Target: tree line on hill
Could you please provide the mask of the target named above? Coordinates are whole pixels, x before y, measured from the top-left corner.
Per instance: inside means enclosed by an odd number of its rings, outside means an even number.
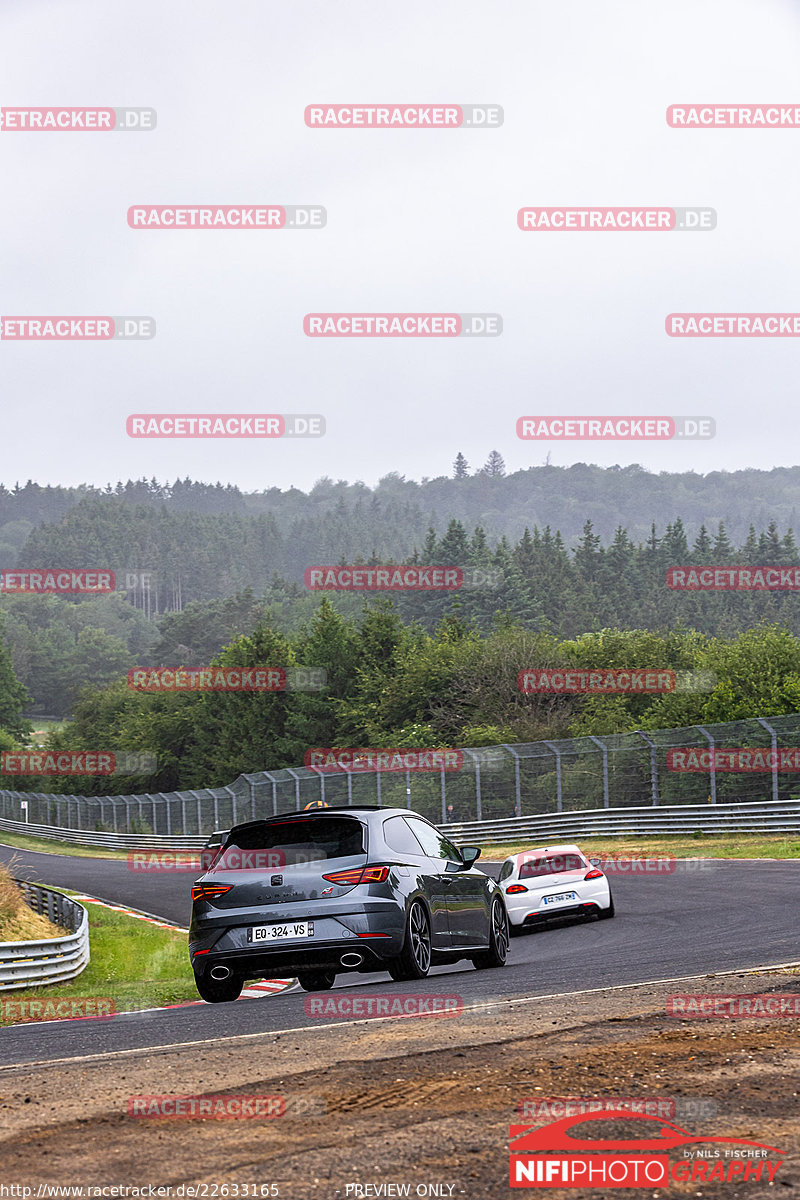
[[[263,618],[282,634],[291,635],[314,619],[322,594],[266,568],[255,551],[242,554],[241,545],[254,545],[267,518],[216,517],[124,506],[121,515],[101,501],[92,501],[106,520],[82,526],[85,509],[71,514],[74,537],[60,536],[59,566],[74,566],[97,562],[124,571],[123,563],[160,562],[168,573],[172,556],[180,556],[183,602],[179,609],[144,607],[141,589],[106,596],[0,595],[0,612],[15,671],[29,693],[31,711],[60,717],[67,713],[84,686],[107,683],[134,666],[203,666],[237,635],[251,633]],[[566,639],[604,628],[661,631],[687,629],[728,638],[763,623],[778,624],[800,634],[800,597],[793,591],[675,591],[666,586],[667,568],[678,565],[795,565],[800,559],[791,529],[781,533],[774,520],[757,534],[752,525],[743,543],[735,547],[721,522],[711,534],[703,525],[691,543],[680,516],[660,533],[653,524],[648,539],[636,545],[622,526],[605,546],[589,520],[571,551],[559,531],[534,527],[513,544],[503,537],[493,548],[481,526],[469,536],[463,524],[453,518],[440,538],[430,529],[420,549],[405,558],[406,563],[468,567],[477,586],[451,591],[392,592],[391,600],[400,619],[432,633],[446,617],[486,635],[501,621]],[[353,620],[360,614],[364,592],[326,592],[335,610]],[[49,544],[50,527],[44,526],[38,554],[29,553],[29,566],[51,566],[56,552]],[[323,550],[316,560],[322,564],[360,560]],[[274,569],[280,535],[273,530],[271,564]],[[389,558],[370,554],[365,563],[387,562]],[[241,540],[234,539],[231,523],[235,524]],[[104,535],[95,545],[92,534]]]
[[[291,669],[300,666],[325,670],[325,689],[260,693],[132,690],[125,678],[85,688],[74,708],[73,719],[46,739],[50,750],[127,751],[156,755],[157,769],[139,777],[7,777],[4,785],[13,789],[80,794],[129,794],[226,785],[241,773],[298,766],[310,747],[474,747],[722,722],[800,711],[800,639],[784,628],[766,625],[723,638],[685,629],[669,631],[606,629],[567,638],[523,627],[506,617],[489,633],[482,633],[453,614],[443,617],[433,632],[403,620],[390,600],[365,601],[357,616],[343,615],[324,597],[311,620],[292,633],[283,633],[265,618],[251,632],[234,637],[213,659],[219,667]],[[517,685],[520,671],[541,668],[653,668],[692,673],[703,685],[659,694],[524,694]],[[0,648],[0,750],[24,747],[29,728],[21,718],[25,695],[13,673],[8,652]]]

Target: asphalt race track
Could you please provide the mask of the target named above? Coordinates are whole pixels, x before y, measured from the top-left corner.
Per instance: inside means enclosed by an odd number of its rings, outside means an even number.
[[[470,963],[434,969],[426,981],[396,984],[386,975],[340,974],[336,988],[371,992],[434,993],[459,996],[465,1005],[524,996],[549,995],[800,961],[800,930],[797,919],[800,860],[716,861],[679,862],[674,873],[611,876],[617,914],[615,920],[560,924],[513,939],[506,968],[477,972]],[[0,1029],[0,1066],[231,1037],[273,1030],[286,1031],[320,1024],[304,1012],[305,993],[296,989],[264,1000],[241,999],[234,1004],[208,1005],[118,1015],[112,1019],[38,1023]],[[21,851],[0,845],[0,862],[13,860],[16,874],[39,882],[82,891],[112,902],[123,903],[182,925],[188,924],[191,873],[133,873],[124,861],[70,857]],[[496,875],[499,864],[486,863],[486,870]],[[556,1009],[557,999],[545,1001]]]

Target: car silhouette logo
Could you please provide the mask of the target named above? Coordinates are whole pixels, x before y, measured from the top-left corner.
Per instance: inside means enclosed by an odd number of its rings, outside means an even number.
[[[785,1153],[775,1147],[740,1138],[720,1137],[702,1137],[644,1114],[633,1113],[629,1110],[606,1110],[602,1113],[573,1115],[540,1127],[511,1125],[511,1152],[515,1154],[548,1151],[584,1153],[588,1151],[627,1152],[634,1150],[663,1151],[689,1145],[714,1145],[724,1144],[754,1147],[780,1154]],[[611,1120],[641,1123],[641,1136],[623,1139],[572,1135],[568,1132],[572,1126],[587,1124],[593,1121],[602,1121],[604,1125]]]
[[[273,875],[270,880],[271,886],[278,886],[283,884],[283,875]]]

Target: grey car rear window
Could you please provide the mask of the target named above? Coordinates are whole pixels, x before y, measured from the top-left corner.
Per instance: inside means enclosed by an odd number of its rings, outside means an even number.
[[[352,857],[365,854],[364,831],[362,824],[356,818],[338,817],[316,817],[295,820],[283,819],[243,828],[229,836],[226,849],[234,846],[246,850],[275,850],[283,853],[286,865],[299,864],[320,860]]]

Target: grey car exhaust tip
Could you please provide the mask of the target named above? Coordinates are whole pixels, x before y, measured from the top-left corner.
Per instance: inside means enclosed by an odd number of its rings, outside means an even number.
[[[359,953],[353,952],[349,952],[342,955],[340,961],[342,966],[349,967],[356,967],[362,964],[364,960],[362,955]]]
[[[222,981],[226,980],[231,976],[231,972],[230,968],[224,965],[217,965],[212,968],[210,972],[211,978],[217,981]]]

